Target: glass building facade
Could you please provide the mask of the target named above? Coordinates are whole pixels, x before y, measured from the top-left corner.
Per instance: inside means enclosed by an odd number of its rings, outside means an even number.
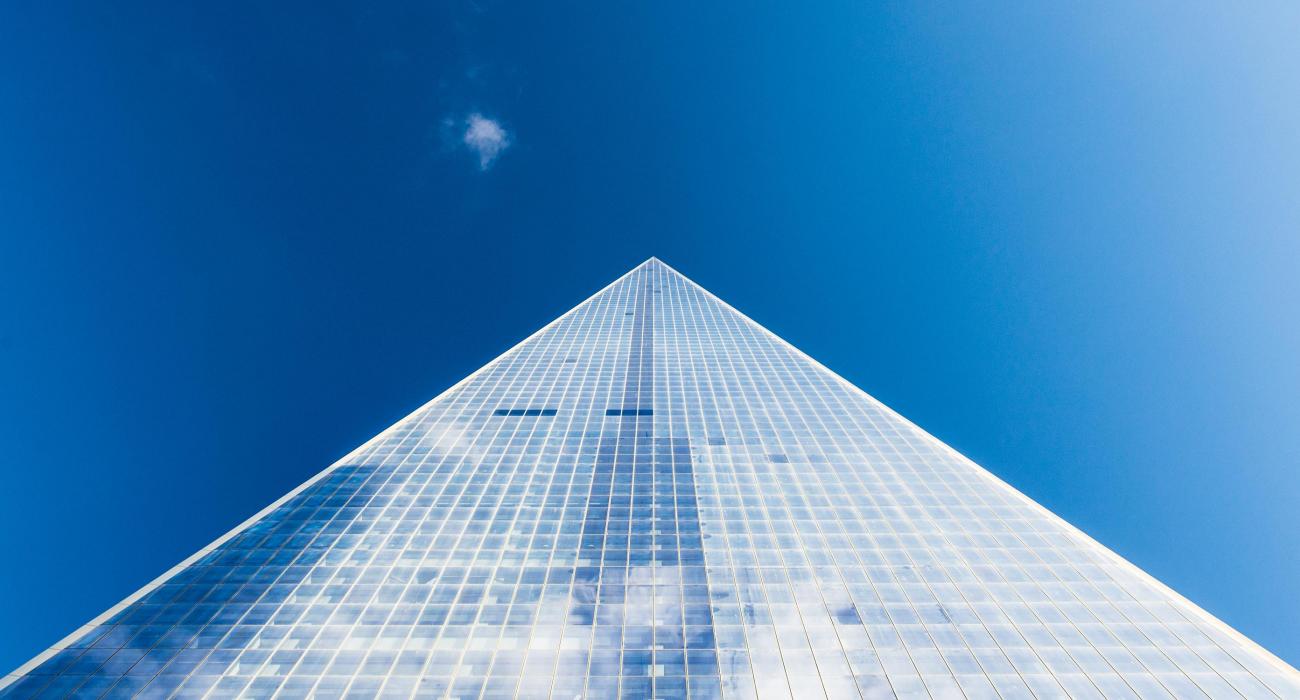
[[[762,698],[1300,698],[1297,672],[654,258],[641,265],[5,679],[4,698]]]

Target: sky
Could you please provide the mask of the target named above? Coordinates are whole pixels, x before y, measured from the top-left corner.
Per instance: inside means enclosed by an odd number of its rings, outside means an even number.
[[[418,2],[414,3],[7,3],[0,4],[0,463],[0,667],[18,666],[644,259],[655,255],[1295,666],[1300,658],[1300,233],[1300,6],[1293,3],[994,3],[952,8],[898,2],[589,3]]]

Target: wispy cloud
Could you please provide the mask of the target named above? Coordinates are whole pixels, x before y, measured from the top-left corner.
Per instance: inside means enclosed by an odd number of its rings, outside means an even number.
[[[478,156],[480,169],[487,170],[493,163],[511,144],[510,134],[496,120],[486,117],[479,113],[472,113],[464,122],[465,130],[462,137],[463,144]]]

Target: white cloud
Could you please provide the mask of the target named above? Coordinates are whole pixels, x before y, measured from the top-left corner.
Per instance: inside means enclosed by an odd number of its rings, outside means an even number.
[[[486,117],[478,113],[472,113],[465,121],[465,129],[462,140],[466,147],[477,154],[481,170],[487,170],[492,164],[511,144],[510,135],[497,121]]]

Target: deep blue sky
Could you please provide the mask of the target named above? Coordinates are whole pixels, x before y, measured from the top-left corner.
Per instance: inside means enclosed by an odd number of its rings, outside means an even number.
[[[16,666],[645,258],[655,254],[1293,664],[1300,657],[1300,87],[1297,4],[1016,3],[946,11],[891,3],[502,3],[478,0],[365,9],[316,3],[146,3],[7,2],[0,6],[0,470],[0,667]],[[506,145],[487,166],[460,139],[472,113],[504,130]]]

